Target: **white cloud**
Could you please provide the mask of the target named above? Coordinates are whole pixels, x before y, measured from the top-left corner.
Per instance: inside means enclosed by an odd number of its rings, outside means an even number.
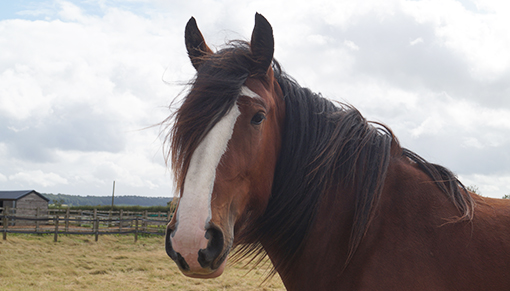
[[[46,173],[40,170],[33,170],[31,171],[20,172],[9,176],[9,180],[19,183],[23,183],[27,185],[35,185],[45,187],[58,185],[62,184],[66,184],[69,182],[64,178],[57,174],[52,172]]]
[[[33,114],[46,114],[51,113],[50,108],[51,96],[48,96],[50,100],[44,100],[41,90],[32,74],[31,70],[27,65],[15,64],[13,68],[8,68],[0,74],[0,78],[2,81],[0,84],[0,101],[2,105],[0,108],[0,113],[11,118],[22,120],[29,118]]]
[[[411,131],[411,135],[415,138],[419,138],[423,135],[436,135],[442,128],[444,124],[439,116],[435,115],[426,119],[416,128]]]
[[[359,48],[354,42],[347,40],[345,40],[344,43],[344,45],[348,47],[350,49],[354,51],[358,51],[359,49]]]
[[[0,87],[0,134],[3,147],[0,156],[2,166],[0,170],[8,179],[2,179],[2,188],[18,188],[27,185],[37,184],[42,192],[66,192],[76,194],[100,194],[102,185],[109,185],[112,178],[121,180],[119,188],[129,194],[141,194],[153,196],[171,195],[170,178],[161,157],[160,142],[157,129],[141,130],[163,120],[169,112],[165,107],[182,87],[168,86],[162,79],[164,73],[172,74],[172,81],[176,81],[174,71],[179,71],[180,61],[171,60],[170,31],[164,28],[169,24],[165,19],[152,20],[125,10],[103,6],[103,15],[89,15],[79,5],[64,1],[56,1],[49,11],[47,3],[34,7],[34,11],[42,7],[41,13],[33,13],[29,15],[44,15],[44,20],[0,20],[0,45],[4,48],[0,52]],[[110,176],[101,171],[101,165],[110,165],[114,170]],[[33,173],[32,168],[42,169]],[[153,192],[145,189],[158,189]]]
[[[494,80],[507,70],[510,64],[510,55],[507,49],[510,45],[510,35],[507,30],[510,25],[510,10],[506,1],[491,1],[486,4],[480,1],[476,1],[479,8],[489,10],[488,13],[477,13],[467,10],[460,2],[452,0],[433,0],[429,1],[403,1],[405,11],[421,23],[432,23],[437,37],[442,41],[444,45],[456,53],[463,56],[469,64],[471,74],[478,79],[485,80]]]
[[[461,175],[459,178],[463,181],[466,186],[471,185],[476,185],[484,196],[500,198],[505,195],[510,195],[510,173],[505,173],[507,174],[493,175],[474,174],[470,175]],[[489,193],[500,193],[496,195],[486,195]]]
[[[424,42],[423,38],[419,37],[415,39],[410,42],[410,45],[413,46]]]
[[[330,38],[323,35],[319,35],[315,34],[314,35],[310,35],[306,37],[307,42],[316,43],[314,44],[321,45],[327,45],[331,40]]]
[[[87,22],[88,18],[84,15],[83,14],[82,9],[81,9],[77,6],[69,2],[63,1],[58,1],[58,3],[61,7],[61,9],[58,13],[62,20],[67,21]]]
[[[505,194],[510,162],[507,152],[510,147],[510,85],[507,80],[510,76],[510,13],[505,1],[475,1],[476,6],[468,7],[455,0],[391,1],[295,1],[290,6],[284,1],[193,1],[154,1],[107,2],[47,1],[35,3],[21,14],[24,19],[0,20],[0,174],[0,188],[24,188],[35,183],[22,174],[37,170],[33,177],[48,175],[53,182],[39,189],[43,192],[109,195],[113,178],[120,193],[154,196],[170,195],[172,186],[162,155],[158,128],[139,130],[163,120],[169,112],[165,107],[183,88],[177,85],[192,78],[194,71],[187,58],[183,42],[184,25],[190,16],[194,16],[211,47],[221,46],[227,38],[249,39],[255,10],[264,14],[273,25],[276,44],[275,55],[289,74],[302,84],[331,98],[354,104],[368,119],[383,122],[392,128],[403,145],[431,160],[452,169],[470,184],[477,184],[484,194],[499,197]]]

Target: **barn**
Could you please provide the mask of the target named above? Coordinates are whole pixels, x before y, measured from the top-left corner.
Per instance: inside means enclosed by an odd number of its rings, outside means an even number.
[[[41,194],[34,190],[23,190],[19,191],[0,191],[0,211],[3,211],[7,207],[16,209],[15,212],[16,216],[21,217],[34,217],[37,213],[37,209],[39,209],[39,214],[47,214],[49,200]],[[15,224],[26,224],[31,222],[29,221],[24,221],[20,220]]]

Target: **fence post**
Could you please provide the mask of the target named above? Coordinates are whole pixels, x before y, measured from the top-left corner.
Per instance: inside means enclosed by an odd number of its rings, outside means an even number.
[[[7,208],[4,208],[3,215],[3,240],[6,240],[7,236],[8,223],[7,212]]]
[[[58,240],[58,231],[59,219],[59,215],[57,214],[58,215],[54,218],[55,222],[55,227],[54,238],[54,242],[57,242]]]
[[[78,215],[79,215],[78,226],[79,227],[83,226],[81,225],[82,215],[83,211],[81,210],[79,210]]]
[[[95,233],[95,239],[96,243],[98,241],[99,227],[99,220],[96,216],[94,223]]]
[[[95,230],[95,221],[97,218],[97,209],[94,209],[93,212],[93,220],[91,224],[92,224],[92,228],[94,232]]]
[[[120,209],[119,220],[119,233],[122,232],[123,215],[123,209]]]
[[[137,242],[138,236],[138,223],[139,225],[138,221],[138,217],[136,217],[135,230],[135,243]]]
[[[65,220],[65,231],[66,233],[69,232],[69,226],[70,212],[70,208],[68,207],[66,211]]]
[[[148,211],[146,210],[144,210],[143,216],[142,227],[142,231],[147,231],[147,227]]]
[[[7,206],[4,208],[5,216],[7,216],[9,215],[9,212],[14,212],[10,209],[11,208]],[[8,227],[9,223],[10,223],[14,225],[15,218],[12,219],[12,222],[9,222],[9,219],[6,217],[7,225]]]

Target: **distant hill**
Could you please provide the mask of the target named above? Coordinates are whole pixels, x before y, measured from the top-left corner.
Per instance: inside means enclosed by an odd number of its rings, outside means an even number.
[[[88,206],[107,205],[111,205],[112,200],[112,196],[84,196],[61,194],[53,194],[41,193],[50,200],[49,203],[54,205],[54,200],[60,201],[64,204],[70,206]],[[131,196],[114,196],[114,204],[118,206],[120,205],[127,206],[167,206],[167,203],[172,200],[172,197],[153,197]]]

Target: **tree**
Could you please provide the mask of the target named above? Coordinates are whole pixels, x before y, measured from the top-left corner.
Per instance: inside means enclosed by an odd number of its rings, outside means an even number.
[[[53,204],[56,206],[54,207],[61,208],[65,201],[63,198],[59,198],[61,199],[55,199],[53,200]]]
[[[469,185],[471,186],[467,186],[466,189],[469,191],[474,193],[478,195],[481,195],[480,191],[478,187],[479,186],[473,185]]]

